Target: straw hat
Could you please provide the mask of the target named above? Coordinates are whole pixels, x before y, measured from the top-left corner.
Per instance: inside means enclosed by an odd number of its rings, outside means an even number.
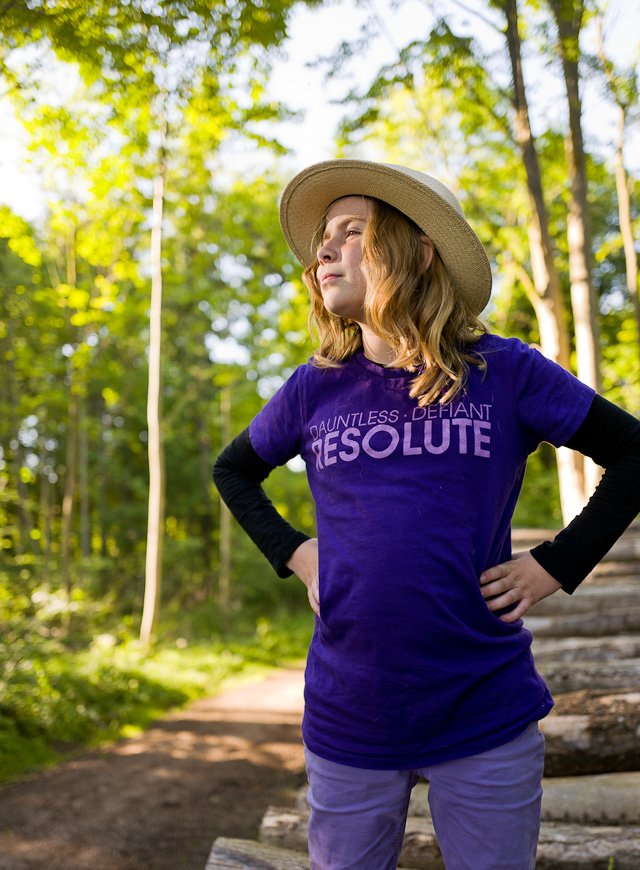
[[[415,170],[397,165],[350,159],[335,159],[314,164],[297,174],[285,187],[280,204],[280,220],[285,239],[298,260],[306,267],[312,263],[316,255],[315,242],[316,233],[330,204],[339,198],[351,195],[362,195],[377,198],[393,206],[412,220],[433,242],[448,271],[457,294],[465,301],[474,314],[479,314],[488,302],[492,280],[488,258],[480,241],[465,219],[462,208],[453,193],[435,178]]]

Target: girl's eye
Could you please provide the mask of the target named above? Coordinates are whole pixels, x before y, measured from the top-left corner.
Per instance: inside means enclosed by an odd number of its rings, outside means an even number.
[[[361,231],[355,228],[351,228],[347,230],[346,235],[347,238],[351,236],[352,235],[360,235]]]

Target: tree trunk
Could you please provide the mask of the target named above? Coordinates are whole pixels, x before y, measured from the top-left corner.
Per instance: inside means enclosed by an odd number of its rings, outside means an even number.
[[[46,437],[41,437],[40,487],[40,545],[42,562],[41,569],[41,585],[46,585],[50,582],[51,568],[51,544],[52,540],[51,531],[51,485],[48,474],[44,469],[48,464],[48,452],[46,446]]]
[[[81,553],[84,561],[83,572],[88,568],[86,563],[91,554],[90,508],[89,499],[89,437],[87,425],[87,417],[85,411],[85,403],[81,402],[79,408],[80,412],[79,427],[79,484],[80,506],[80,533]]]
[[[109,465],[109,458],[110,446],[105,439],[106,425],[104,421],[104,405],[98,411],[98,417],[100,421],[100,449],[98,453],[98,482],[97,505],[98,521],[100,540],[100,555],[103,559],[107,554],[107,529],[106,525],[107,505],[107,469]]]
[[[154,184],[152,236],[151,240],[152,280],[150,318],[149,375],[147,410],[148,436],[149,482],[148,520],[145,578],[145,592],[140,636],[143,647],[149,648],[157,620],[160,601],[162,566],[162,539],[163,535],[165,475],[161,423],[162,277],[162,224],[164,195],[166,122],[164,104],[162,110],[160,156]]]
[[[602,31],[603,27],[603,19],[601,15],[598,20],[598,55],[602,70],[608,82],[611,93],[619,109],[619,135],[615,161],[615,175],[618,204],[619,221],[625,256],[628,292],[634,309],[638,339],[638,349],[640,354],[640,287],[638,281],[638,261],[634,243],[630,209],[630,195],[623,154],[627,111],[633,102],[637,103],[638,96],[637,84],[634,89],[634,97],[631,98],[621,90],[614,74],[613,65],[605,55]]]
[[[218,588],[220,609],[224,620],[229,612],[231,577],[231,513],[221,498],[220,503],[220,560]],[[231,437],[231,392],[229,386],[223,386],[221,390],[220,400],[222,428],[222,439],[223,445],[229,444]]]
[[[213,558],[212,477],[212,441],[209,428],[201,418],[198,423],[200,462],[200,472],[202,484],[202,496],[204,508],[201,518],[199,531],[203,541],[202,552],[204,565],[202,586],[200,592],[201,600],[206,600],[212,593],[211,573]]]
[[[62,587],[68,598],[71,592],[71,536],[73,520],[73,509],[76,487],[76,471],[80,393],[80,387],[77,381],[77,374],[72,361],[69,365],[69,402],[65,486],[62,505],[61,526],[61,548]],[[68,287],[76,287],[75,225],[71,223],[68,228],[65,239],[66,267],[66,279]]]
[[[31,535],[33,524],[29,504],[29,494],[25,483],[22,477],[23,457],[23,450],[19,440],[18,435],[21,424],[16,391],[17,387],[17,382],[15,374],[15,359],[10,358],[7,365],[10,408],[10,417],[8,430],[11,434],[9,440],[9,449],[14,467],[14,478],[16,482],[17,524],[18,533],[16,541],[16,551],[21,556],[29,549],[33,550],[34,541]],[[15,448],[11,447],[11,441],[15,441]]]
[[[505,33],[512,67],[515,117],[514,129],[516,141],[521,151],[527,178],[530,206],[529,240],[534,294],[526,284],[538,321],[542,351],[548,357],[569,370],[570,366],[570,347],[568,333],[564,319],[561,285],[555,264],[539,165],[535,143],[530,126],[527,98],[523,75],[518,20],[517,0],[505,0],[502,7],[507,21]],[[557,452],[558,472],[563,519],[566,525],[586,504],[581,455],[561,447]]]
[[[572,193],[568,216],[567,230],[571,294],[576,340],[577,374],[580,379],[597,390],[601,387],[599,332],[597,313],[598,309],[592,277],[592,255],[587,184],[586,160],[581,123],[581,105],[579,71],[578,64],[580,56],[579,38],[584,9],[582,0],[549,0],[558,30],[558,41],[567,94],[569,114],[569,134],[566,140],[566,153]]]
[[[79,399],[78,387],[73,376],[70,388],[67,440],[65,486],[62,505],[61,524],[61,552],[62,588],[68,597],[71,592],[71,537],[73,521],[73,509],[76,487],[76,470],[78,435]]]
[[[625,126],[625,109],[619,105],[620,110],[619,125],[619,138],[615,164],[615,174],[618,203],[620,228],[624,247],[626,266],[627,286],[630,298],[633,304],[638,334],[639,350],[640,348],[640,288],[638,282],[638,260],[634,242],[630,210],[630,199],[627,178],[623,160],[623,150]]]
[[[579,39],[584,9],[583,0],[549,0],[558,27],[559,45],[569,107],[569,134],[565,141],[572,195],[567,220],[567,232],[571,294],[575,336],[577,376],[596,391],[601,391],[602,383],[600,364],[600,335],[598,319],[598,304],[592,276],[592,250],[585,151],[581,123],[581,108],[579,64],[580,52]],[[600,478],[601,471],[590,458],[584,457],[583,462],[585,497],[590,497]]]

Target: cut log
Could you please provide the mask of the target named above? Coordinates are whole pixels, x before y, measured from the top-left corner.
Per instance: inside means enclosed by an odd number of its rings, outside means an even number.
[[[607,870],[610,866],[619,870],[637,870],[640,866],[640,827],[602,827],[542,822],[536,861],[536,870]],[[399,864],[399,868],[411,866],[419,870],[446,870],[432,826],[427,819],[411,819],[407,820],[407,829]]]
[[[286,849],[296,849],[301,852],[307,850],[308,823],[309,815],[308,809],[295,810],[269,807],[260,827],[259,838],[261,843]],[[430,818],[416,818],[410,816],[407,820],[403,847],[401,853],[398,866],[402,868],[415,868],[415,870],[445,870],[437,840]]]
[[[525,627],[531,631],[535,637],[597,637],[627,633],[640,632],[640,607],[630,607],[628,608],[613,608],[605,612],[570,615],[544,616],[524,616]]]
[[[533,639],[532,649],[536,663],[540,665],[547,662],[551,664],[576,661],[585,662],[589,661],[606,662],[640,658],[640,634],[631,634],[613,637],[593,638],[551,638],[538,637]]]
[[[309,807],[298,809],[287,809],[275,807],[269,807],[263,817],[259,830],[259,841],[264,844],[268,844],[301,852],[307,851]]]
[[[635,581],[640,577],[640,562],[633,560],[627,561],[611,561],[599,563],[594,569],[592,573],[585,578],[581,585],[581,588],[596,585],[605,585],[609,586],[621,583],[627,583]]]
[[[398,863],[399,868],[413,867],[417,870],[446,870],[432,822],[430,818],[420,818],[409,816],[407,820],[402,848]]]
[[[529,610],[528,614],[535,616],[562,616],[571,615],[605,613],[622,609],[640,608],[640,585],[636,582],[607,586],[593,585],[580,588],[572,595],[558,594],[548,597],[540,601]]]
[[[539,723],[546,742],[545,776],[569,776],[640,770],[640,693],[612,694],[600,694],[593,692],[577,692],[556,698],[557,706],[551,714]]]
[[[536,865],[536,870],[605,870],[610,867],[610,859],[617,870],[638,870],[640,853],[640,828],[628,826],[594,826],[549,822],[542,822]],[[407,821],[403,845],[398,867],[419,870],[446,870],[431,820],[410,816]],[[261,838],[276,835],[278,814],[283,813],[287,816],[285,826],[288,830],[292,822],[292,811],[270,808],[267,814],[270,818],[269,824],[261,829]],[[308,813],[297,810],[298,842],[306,841]],[[239,865],[233,864],[207,865],[207,870],[247,867],[268,868],[279,866],[274,864]],[[295,868],[295,864],[282,866]],[[262,833],[268,830],[270,834]]]
[[[589,776],[545,778],[543,784],[542,817],[543,821],[568,822],[592,825],[640,825],[640,772],[630,772]]]
[[[631,690],[636,687],[640,687],[640,659],[632,659],[610,662],[598,662],[594,661],[584,662],[576,661],[553,664],[549,663],[538,664],[538,670],[553,695],[579,691],[584,689]]]
[[[611,826],[640,825],[640,771],[568,777],[547,777],[543,778],[542,821]],[[265,840],[293,847],[294,838],[289,826],[299,826],[301,821],[308,817],[307,787],[299,791],[297,798],[297,811],[279,810],[269,811],[270,825],[284,831],[280,839]],[[409,817],[415,819],[431,819],[428,798],[429,784],[422,779],[412,791],[408,812]],[[295,836],[296,848],[305,849],[306,827],[301,835],[298,830]]]
[[[309,870],[309,861],[307,856],[275,847],[244,840],[225,838],[218,838],[214,843],[204,870]]]
[[[636,520],[623,534],[604,557],[600,565],[612,562],[640,562],[640,523]],[[559,530],[547,529],[513,529],[511,533],[513,551],[529,550],[543,542],[553,540],[557,534]]]
[[[640,827],[595,827],[550,823],[542,823],[535,870],[607,870],[611,868],[618,870],[638,870],[640,863]]]

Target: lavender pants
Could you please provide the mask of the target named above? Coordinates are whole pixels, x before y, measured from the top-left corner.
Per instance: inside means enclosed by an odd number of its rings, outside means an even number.
[[[535,721],[514,740],[498,748],[469,757],[412,770],[389,771],[363,770],[325,760],[305,749],[310,787],[308,797],[311,810],[309,825],[309,849],[311,870],[395,870],[401,849],[411,790],[421,775],[429,781],[429,801],[434,827],[447,870],[533,870],[540,823],[541,787],[544,759],[544,739]]]

